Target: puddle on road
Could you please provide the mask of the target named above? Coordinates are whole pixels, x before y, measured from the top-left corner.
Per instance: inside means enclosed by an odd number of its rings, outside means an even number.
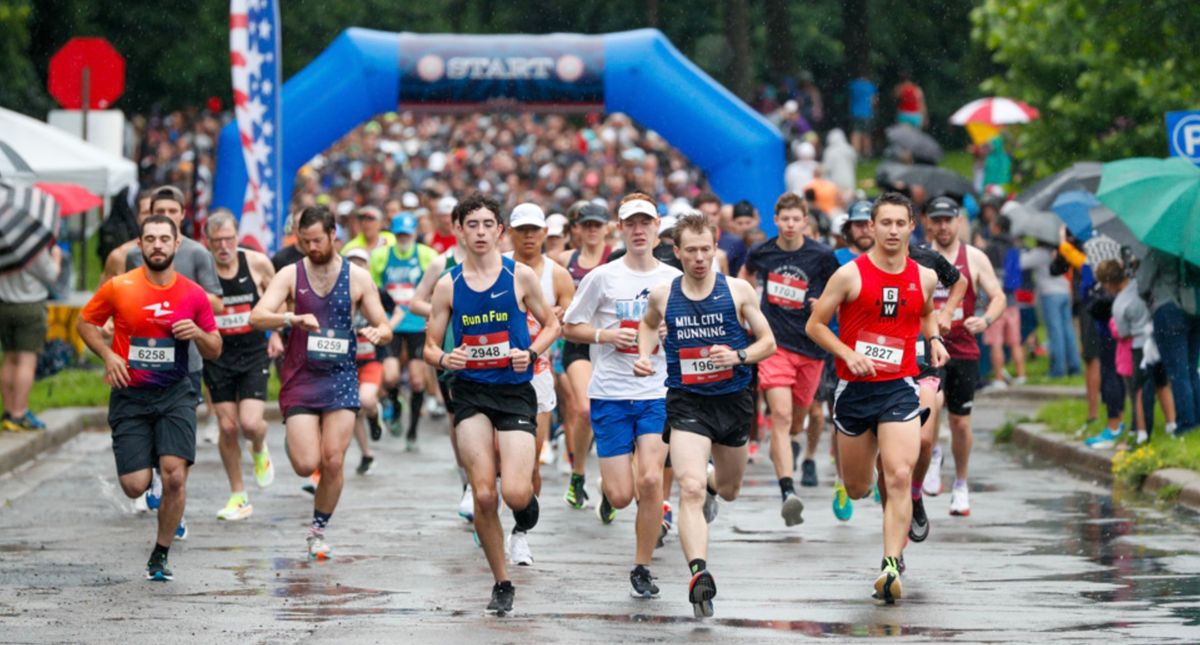
[[[728,618],[717,618],[699,619],[687,616],[665,615],[582,613],[556,613],[529,616],[536,619],[595,620],[624,623],[661,624],[694,624],[699,628],[714,625],[738,628],[753,628],[795,632],[808,636],[890,637],[911,636],[920,636],[936,639],[950,639],[962,634],[966,631],[882,623],[868,624],[807,621]]]

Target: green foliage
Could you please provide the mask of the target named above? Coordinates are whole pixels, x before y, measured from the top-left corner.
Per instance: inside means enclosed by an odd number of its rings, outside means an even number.
[[[38,78],[33,61],[27,52],[30,45],[29,23],[33,10],[29,0],[0,0],[0,79],[4,79],[0,84],[0,105],[45,109],[50,103]]]
[[[104,382],[104,374],[102,370],[94,369],[66,369],[52,376],[35,382],[30,397],[29,407],[36,414],[50,408],[103,406],[108,404],[110,389]]]
[[[1022,99],[1041,109],[1042,117],[1017,133],[1017,158],[1036,176],[1043,176],[1075,161],[1089,159],[1104,161],[1133,156],[1165,156],[1166,150],[1164,112],[1194,108],[1200,95],[1194,81],[1200,70],[1200,60],[1192,51],[1200,33],[1200,4],[1186,0],[1159,0],[1155,2],[1114,2],[1102,0],[986,0],[971,13],[973,40],[988,51],[1000,70],[981,85],[982,92]]]
[[[1177,484],[1168,484],[1159,489],[1157,493],[1157,498],[1161,501],[1167,502],[1172,501],[1178,498],[1184,488]]]
[[[1017,425],[1030,421],[1029,417],[1023,415],[1017,417],[1009,416],[1003,424],[994,431],[993,436],[993,441],[997,444],[1005,444],[1011,442],[1013,433]]]

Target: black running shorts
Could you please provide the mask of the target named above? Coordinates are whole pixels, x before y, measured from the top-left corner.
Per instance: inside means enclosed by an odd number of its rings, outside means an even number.
[[[668,389],[666,398],[667,424],[663,434],[663,441],[669,443],[670,434],[677,431],[697,434],[710,438],[715,445],[739,447],[747,443],[756,420],[754,390],[748,388],[739,392],[717,396],[701,396],[677,389]]]
[[[892,380],[871,382],[853,382],[841,380],[835,393],[833,409],[834,424],[840,433],[853,437],[858,436],[867,431],[877,432],[879,423],[905,422],[919,417],[923,424],[930,411],[920,406],[917,382],[911,376]]]
[[[971,414],[975,392],[979,376],[979,361],[967,359],[950,359],[945,366],[944,388],[945,406],[950,415],[966,416]]]
[[[389,352],[387,357],[392,357],[403,360],[407,357],[407,361],[423,360],[423,351],[426,340],[426,336],[425,332],[408,333],[396,332],[393,337],[390,343]],[[407,355],[402,351],[407,349]]]
[[[196,392],[190,378],[184,378],[166,388],[127,388],[115,389],[111,392],[107,421],[112,430],[113,450],[119,476],[157,466],[160,455],[169,455],[185,459],[189,465],[194,464],[196,443]]]
[[[590,345],[585,343],[577,343],[565,341],[563,345],[561,362],[564,371],[566,371],[569,365],[576,360],[585,360],[590,362]]]
[[[497,431],[525,431],[536,435],[536,422],[537,406],[536,393],[531,383],[509,384],[496,384],[482,383],[456,377],[453,383],[453,399],[451,404],[455,425],[474,416],[481,414],[486,416]]]
[[[253,355],[244,356],[237,360],[205,361],[203,369],[204,382],[210,393],[213,403],[235,402],[245,399],[266,400],[270,361],[265,352],[257,352]]]

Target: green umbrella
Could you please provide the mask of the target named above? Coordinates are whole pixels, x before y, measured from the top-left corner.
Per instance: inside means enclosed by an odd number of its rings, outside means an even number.
[[[1194,264],[1200,264],[1200,169],[1187,160],[1177,157],[1165,159],[1143,158],[1127,159],[1104,164],[1097,198],[1114,212],[1129,228],[1136,238],[1148,246],[1185,259]]]

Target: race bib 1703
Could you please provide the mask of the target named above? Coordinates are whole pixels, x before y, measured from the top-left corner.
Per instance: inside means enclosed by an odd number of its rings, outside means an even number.
[[[808,284],[805,280],[789,276],[773,273],[769,273],[767,277],[766,291],[769,303],[788,309],[798,309],[804,307]]]

